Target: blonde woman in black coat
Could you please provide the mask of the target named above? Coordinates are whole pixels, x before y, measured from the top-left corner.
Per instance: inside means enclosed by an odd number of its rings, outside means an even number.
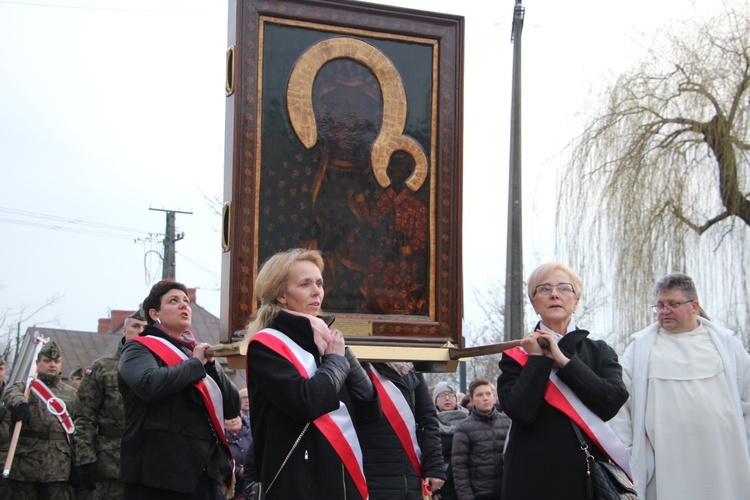
[[[351,351],[346,348],[342,332],[330,326],[319,316],[324,297],[322,273],[323,261],[319,251],[295,249],[275,254],[263,264],[256,280],[256,293],[261,303],[256,320],[248,326],[247,376],[254,447],[254,474],[260,479],[266,499],[363,499],[368,495],[362,470],[361,452],[354,427],[363,422],[374,422],[380,418],[379,402],[371,381]]]
[[[588,339],[589,332],[578,328],[573,319],[582,291],[581,278],[571,269],[557,262],[551,262],[538,267],[528,279],[528,295],[535,310],[542,318],[533,331],[525,334],[520,347],[505,352],[499,364],[501,374],[498,379],[498,394],[501,406],[512,422],[504,459],[503,500],[585,499],[587,482],[586,460],[568,415],[549,401],[545,396],[549,384],[558,380],[573,393],[572,398],[592,412],[597,423],[602,424],[613,417],[629,396],[622,379],[622,370],[615,351],[603,341]],[[590,452],[598,458],[604,458],[604,453],[587,438]]]

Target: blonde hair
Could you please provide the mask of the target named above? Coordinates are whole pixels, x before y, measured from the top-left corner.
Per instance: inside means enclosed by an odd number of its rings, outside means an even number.
[[[291,275],[291,268],[294,263],[300,261],[309,261],[316,265],[322,273],[324,268],[324,261],[319,251],[299,248],[295,248],[275,254],[266,260],[262,265],[255,282],[255,292],[260,302],[260,306],[255,319],[250,322],[247,327],[247,334],[251,336],[271,324],[278,313],[283,307],[278,301],[278,297],[283,294]]]
[[[582,292],[582,281],[579,275],[569,267],[559,262],[553,261],[541,265],[534,270],[529,276],[527,284],[527,293],[530,301],[534,297],[536,288],[541,282],[544,277],[553,272],[558,270],[564,272],[569,278],[575,290],[575,294],[578,299],[580,299]]]

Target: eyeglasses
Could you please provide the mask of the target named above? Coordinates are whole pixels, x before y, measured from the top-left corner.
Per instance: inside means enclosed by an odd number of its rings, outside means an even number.
[[[438,394],[437,398],[440,399],[454,399],[457,397],[455,393],[447,393],[446,392]]]
[[[659,303],[651,306],[652,310],[657,313],[664,309],[668,309],[672,311],[685,304],[694,302],[694,300],[685,300],[687,301],[679,302],[675,301],[664,304]]]
[[[547,283],[545,283],[535,287],[535,295],[549,296],[552,292],[553,289],[557,289],[558,293],[562,294],[566,294],[575,293],[574,286],[570,283],[560,283],[556,285],[552,285]]]

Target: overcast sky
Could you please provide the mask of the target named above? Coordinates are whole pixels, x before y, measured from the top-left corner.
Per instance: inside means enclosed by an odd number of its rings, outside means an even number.
[[[177,230],[185,236],[177,245],[177,280],[198,289],[197,302],[218,316],[221,260],[220,217],[210,200],[220,199],[224,168],[224,66],[227,20],[227,0],[0,0],[0,311],[11,310],[7,323],[16,324],[19,311],[32,312],[54,295],[60,298],[21,326],[37,324],[75,330],[95,331],[99,317],[108,317],[110,309],[135,309],[161,274],[160,255],[166,214],[149,208],[189,211],[177,216]],[[632,65],[648,43],[648,35],[677,19],[720,12],[717,0],[635,0],[624,2],[538,0],[527,2],[523,40],[524,277],[538,264],[556,257],[552,241],[556,175],[565,158],[563,147],[575,137],[588,110],[610,78]],[[467,321],[479,322],[474,291],[504,280],[512,44],[510,38],[514,1],[393,0],[382,3],[465,16],[464,214],[463,229],[464,283]]]

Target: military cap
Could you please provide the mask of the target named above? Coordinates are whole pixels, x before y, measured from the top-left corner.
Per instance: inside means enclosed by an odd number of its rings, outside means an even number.
[[[73,378],[74,377],[80,377],[82,378],[84,374],[84,370],[82,366],[79,365],[71,371],[68,378],[69,380]]]
[[[42,348],[39,353],[39,356],[44,356],[49,358],[55,360],[61,357],[61,351],[58,345],[53,341],[48,341]]]
[[[146,321],[145,313],[144,312],[141,306],[137,310],[130,314],[127,318],[135,319],[141,321]]]

